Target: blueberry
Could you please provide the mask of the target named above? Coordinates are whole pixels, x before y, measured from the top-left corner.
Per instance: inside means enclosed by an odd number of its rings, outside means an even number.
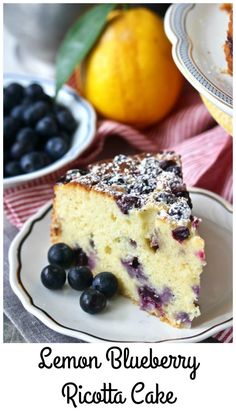
[[[31,142],[25,143],[25,144],[23,143],[15,142],[12,146],[10,150],[10,154],[12,158],[17,160],[19,159],[25,154],[32,151],[33,150],[33,146]]]
[[[14,99],[8,94],[4,90],[4,116],[9,115],[9,114],[15,105]]]
[[[188,191],[187,190],[185,191],[176,192],[175,195],[178,197],[182,197],[188,200],[187,201],[187,202],[190,208],[192,209],[193,207],[192,203],[191,198]]]
[[[13,102],[14,102],[14,106],[15,106],[21,102],[24,96],[24,87],[21,85],[17,83],[10,83],[6,88],[4,92],[4,100],[6,95],[7,96],[10,97]]]
[[[9,149],[5,149],[4,147],[3,157],[4,161],[4,166],[7,162],[11,161],[10,151]]]
[[[180,192],[181,193],[186,191],[186,185],[182,183],[183,184],[180,184],[173,182],[173,184],[170,184],[171,188],[171,190],[173,193],[173,194],[178,196]]]
[[[69,147],[68,143],[60,137],[55,137],[48,140],[45,146],[45,150],[52,160],[56,160],[60,158],[68,151]]]
[[[18,120],[21,124],[21,125],[24,124],[24,113],[26,109],[26,106],[22,104],[21,104],[19,105],[18,105],[12,109],[11,113],[11,117],[13,117],[13,118]]]
[[[27,154],[20,159],[21,170],[22,169],[24,173],[28,173],[33,172],[44,167],[45,166],[49,164],[49,160],[46,154],[42,152],[38,152],[34,151]]]
[[[106,304],[106,298],[104,294],[92,288],[90,288],[82,292],[82,293],[80,297],[80,305],[82,309],[86,312],[91,314],[95,314],[100,312],[105,308]]]
[[[171,205],[170,209],[168,210],[168,214],[174,219],[178,221],[179,220],[189,218],[190,213],[191,213],[188,203],[185,199],[181,200],[180,200],[175,203]]]
[[[72,133],[74,132],[77,126],[77,123],[70,111],[68,109],[64,109],[64,110],[57,112],[56,117],[60,127],[66,130],[67,132]]]
[[[37,83],[33,83],[31,84],[25,88],[25,95],[32,100],[35,100],[40,99],[44,96],[44,92],[42,87],[38,84]]]
[[[176,166],[173,165],[169,166],[166,170],[166,172],[171,172],[175,174],[177,177],[178,175],[180,179],[181,178],[183,177],[181,168],[179,167],[181,166]]]
[[[141,304],[141,308],[144,309],[151,309],[153,308],[158,309],[161,315],[163,314],[162,308],[163,304],[160,296],[155,289],[150,287],[146,285],[138,287],[138,293],[140,297]]]
[[[131,258],[121,259],[121,262],[127,271],[127,272],[132,278],[136,278],[139,280],[146,280],[148,279],[144,272],[142,265],[139,261],[138,257],[133,257]]]
[[[49,110],[49,109],[48,105],[44,102],[43,101],[39,101],[37,102],[32,104],[31,106],[27,107],[25,111],[24,112],[23,117],[25,124],[26,124],[33,127],[34,125],[46,115]]]
[[[180,226],[178,227],[172,231],[172,234],[173,238],[180,242],[181,242],[188,238],[190,234],[188,227]]]
[[[171,168],[174,166],[176,166],[176,162],[173,160],[167,160],[163,159],[165,160],[160,161],[160,166],[162,170],[167,171],[171,171]]]
[[[32,98],[28,97],[24,97],[21,103],[23,105],[28,107],[32,105],[33,105],[34,101],[35,102]]]
[[[177,313],[175,317],[176,321],[180,321],[181,324],[190,324],[191,322],[190,318],[188,313],[184,312],[180,312],[178,313]]]
[[[60,131],[60,137],[68,143],[70,143],[71,139],[71,136],[67,133],[64,131]]]
[[[79,266],[87,266],[88,264],[88,260],[89,260],[87,255],[83,250],[81,247],[77,247],[74,251],[75,259],[75,264]]]
[[[58,131],[58,128],[54,118],[50,116],[46,116],[40,120],[36,125],[36,131],[40,136],[47,137],[51,137],[56,135]]]
[[[75,266],[70,269],[68,273],[68,282],[71,287],[76,290],[84,290],[91,286],[93,279],[93,275],[89,268],[85,266]]]
[[[48,105],[53,111],[54,99],[54,98],[45,93],[44,94],[41,98],[41,100],[48,104]]]
[[[79,171],[80,175],[83,176],[88,174],[89,172],[89,171],[85,166],[84,168],[80,168],[76,170]]]
[[[140,198],[139,198],[135,196],[126,195],[122,195],[122,196],[118,198],[116,202],[122,213],[127,214],[128,214],[129,210],[133,209],[134,208],[140,208],[141,204]]]
[[[51,246],[48,252],[48,260],[50,264],[54,264],[60,266],[64,268],[68,268],[72,265],[74,258],[74,253],[72,249],[66,244],[64,243],[58,243]]]
[[[63,268],[60,267],[56,265],[48,265],[42,270],[41,275],[41,280],[44,286],[49,289],[61,289],[65,283],[66,279],[66,274]]]
[[[19,131],[16,137],[16,141],[21,144],[23,145],[27,145],[29,143],[33,146],[31,147],[35,147],[38,141],[38,138],[35,132],[32,128],[26,127]]]
[[[10,144],[14,142],[16,134],[18,131],[20,127],[20,125],[19,121],[9,116],[8,116],[4,118],[4,139],[6,139],[9,143]]]
[[[167,172],[172,172],[177,176],[181,177],[182,179],[182,174],[181,167],[176,164],[176,161],[172,160],[164,160],[160,162],[160,165],[161,169]]]
[[[172,194],[169,192],[160,192],[155,199],[156,199],[157,202],[162,202],[166,204],[172,204],[176,201],[176,197]]]
[[[5,171],[5,176],[10,177],[17,176],[23,173],[22,172],[19,162],[15,161],[11,161],[7,163],[6,163],[4,171]]]
[[[56,114],[64,110],[68,110],[67,109],[63,104],[56,102],[55,102],[53,106],[53,110],[55,114]]]
[[[103,272],[96,275],[92,283],[92,287],[102,293],[108,298],[110,298],[116,294],[118,290],[118,283],[117,279],[115,275],[109,272]]]

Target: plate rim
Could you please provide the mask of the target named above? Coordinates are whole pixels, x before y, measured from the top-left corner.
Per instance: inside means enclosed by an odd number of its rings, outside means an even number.
[[[24,242],[30,234],[34,227],[35,223],[41,221],[48,213],[52,207],[52,201],[50,201],[45,204],[32,216],[26,221],[22,228],[13,240],[10,246],[8,255],[9,261],[9,279],[12,290],[17,296],[26,310],[31,313],[48,327],[56,332],[79,339],[84,341],[91,342],[134,343],[175,343],[197,342],[215,334],[231,326],[233,321],[233,316],[223,321],[213,325],[209,328],[203,330],[197,334],[185,337],[153,341],[141,341],[113,340],[101,337],[76,329],[68,327],[56,321],[48,312],[43,310],[40,306],[35,305],[33,300],[30,294],[24,286],[20,277],[20,271],[22,266],[20,256],[20,252]],[[189,192],[206,196],[216,201],[231,214],[233,213],[233,209],[232,205],[220,196],[210,191],[196,187],[188,187]]]
[[[39,179],[47,175],[55,173],[59,169],[61,169],[69,163],[73,162],[76,158],[90,146],[96,133],[96,129],[97,119],[96,113],[94,109],[89,102],[76,93],[74,89],[67,85],[63,85],[62,91],[72,97],[76,104],[83,107],[87,114],[87,118],[86,122],[88,130],[87,135],[84,139],[79,151],[76,152],[68,157],[66,155],[57,161],[37,171],[8,178],[3,178],[3,186],[7,188],[12,186],[15,184],[22,184],[34,180]],[[27,74],[19,74],[11,72],[7,72],[3,74],[3,87],[5,82],[9,80],[21,81],[33,81],[52,86],[55,85],[55,80],[52,78],[46,78],[39,75]],[[72,146],[70,150],[74,147]]]
[[[211,81],[207,77],[200,69],[192,56],[193,43],[188,34],[186,28],[186,21],[188,13],[196,7],[197,3],[182,3],[178,4],[172,4],[167,11],[164,20],[164,25],[166,34],[172,45],[172,56],[179,70],[198,92],[203,95],[219,108],[222,111],[232,117],[233,115],[233,97],[221,90]]]

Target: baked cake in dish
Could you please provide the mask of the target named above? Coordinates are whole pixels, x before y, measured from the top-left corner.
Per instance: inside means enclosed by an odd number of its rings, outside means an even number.
[[[155,154],[143,154],[132,156],[118,155],[114,159],[90,165],[87,169],[77,169],[69,171],[55,186],[51,230],[52,243],[63,242],[77,250],[81,264],[88,264],[95,274],[108,270],[117,276],[121,294],[129,298],[143,309],[176,327],[190,326],[192,320],[200,314],[198,302],[200,285],[200,275],[205,264],[204,242],[197,232],[199,220],[191,214],[192,205],[190,197],[182,178],[181,158],[173,152],[168,151]]]
[[[223,4],[222,9],[226,10],[229,14],[229,21],[227,33],[227,38],[225,43],[224,46],[225,57],[227,62],[229,74],[233,75],[233,4],[228,3],[224,3],[226,4]]]

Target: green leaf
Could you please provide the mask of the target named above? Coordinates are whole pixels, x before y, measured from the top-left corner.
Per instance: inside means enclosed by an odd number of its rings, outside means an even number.
[[[56,94],[71,75],[75,67],[85,58],[92,48],[103,30],[107,22],[107,17],[110,11],[114,9],[117,5],[115,4],[101,4],[92,8],[82,16],[78,20],[69,30],[64,39],[59,49],[56,62]]]

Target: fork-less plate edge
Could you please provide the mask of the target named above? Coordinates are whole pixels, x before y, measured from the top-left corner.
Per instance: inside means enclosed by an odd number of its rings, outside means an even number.
[[[9,261],[10,269],[9,276],[11,288],[20,300],[26,310],[31,313],[48,327],[53,330],[62,334],[83,340],[89,342],[112,342],[119,343],[142,342],[146,343],[150,341],[123,341],[110,339],[106,339],[75,329],[63,325],[52,317],[44,310],[35,304],[31,296],[23,285],[20,274],[21,268],[21,261],[20,254],[21,248],[24,242],[30,234],[33,228],[35,223],[43,219],[51,209],[52,205],[51,201],[42,207],[39,211],[26,221],[21,231],[17,235],[12,242],[9,251]],[[216,324],[211,327],[191,336],[179,338],[163,340],[152,341],[152,343],[161,343],[166,342],[170,343],[174,342],[178,343],[183,342],[198,342],[219,332],[231,326],[233,321],[232,316]],[[189,188],[189,191],[192,193],[205,195],[215,200],[229,212],[233,213],[232,205],[219,196],[209,191],[198,188]]]
[[[221,110],[232,117],[233,115],[233,109],[232,98],[215,86],[200,70],[190,54],[193,47],[192,41],[187,35],[185,24],[188,13],[195,7],[195,4],[189,3],[184,4],[174,4],[168,8],[165,16],[164,25],[166,34],[172,44],[172,55],[176,65],[180,71],[184,76],[198,92],[204,96]]]

